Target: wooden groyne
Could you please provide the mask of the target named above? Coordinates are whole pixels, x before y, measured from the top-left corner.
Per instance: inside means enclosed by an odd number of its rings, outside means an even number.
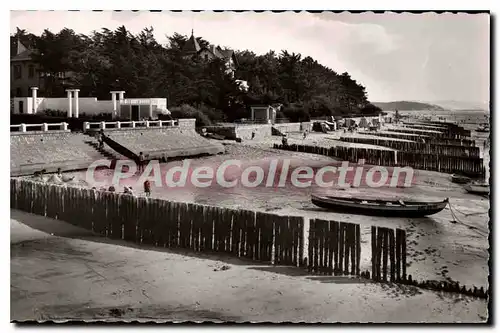
[[[361,253],[361,230],[359,224],[314,219],[310,221],[308,231],[303,217],[278,215],[251,211],[177,202],[88,189],[36,182],[22,179],[11,178],[10,185],[11,208],[34,214],[64,221],[112,239],[124,240],[138,244],[166,248],[188,249],[197,252],[216,252],[269,264],[307,267],[310,273],[334,275],[353,275],[383,283],[388,281],[442,291],[461,293],[476,297],[486,298],[489,292],[483,288],[467,288],[456,283],[429,281],[416,282],[406,271],[406,231],[398,229],[371,227],[371,271],[360,271]],[[304,236],[309,231],[308,248],[304,250]]]
[[[401,229],[395,229],[378,227],[372,226],[371,231],[371,239],[372,257],[371,261],[372,267],[372,279],[376,281],[384,281],[397,282],[406,281],[407,277],[406,272],[406,232]]]
[[[338,158],[347,161],[356,163],[363,158],[367,164],[375,165],[394,166],[395,164],[395,152],[393,151],[376,149],[339,146],[326,148],[327,147],[322,147],[303,145],[298,145],[294,144],[285,146],[278,144],[274,144],[274,149],[279,149],[300,152],[316,154]]]
[[[274,144],[273,148],[277,149],[316,154],[337,158],[346,161],[357,163],[361,160],[364,160],[366,164],[392,167],[396,166],[403,167],[411,167],[415,169],[448,173],[460,173],[474,177],[482,177],[485,173],[485,169],[483,165],[483,159],[479,158],[473,158],[420,153],[404,151],[392,151],[352,147],[329,147],[331,148],[303,145],[285,145]]]
[[[456,282],[440,281],[431,280],[419,281],[413,279],[411,274],[407,274],[407,242],[406,231],[402,229],[396,229],[372,226],[371,229],[371,267],[372,275],[367,271],[361,273],[362,277],[369,278],[374,281],[384,283],[388,282],[415,286],[420,288],[438,291],[442,292],[457,293],[480,298],[487,298],[489,294],[488,290],[483,287],[478,288],[475,286],[469,288]]]
[[[308,255],[309,253],[309,263],[308,267],[309,271],[319,274],[350,275],[360,276],[361,244],[360,224],[347,223],[317,219],[310,220]]]
[[[472,147],[470,146],[475,146],[475,141],[468,139],[460,139],[438,138],[434,138],[427,135],[410,135],[410,133],[406,134],[394,133],[389,133],[367,132],[358,132],[359,134],[364,135],[376,136],[383,137],[401,139],[412,141],[418,141],[423,138],[425,141],[425,143],[434,144],[448,145],[465,146]]]
[[[87,189],[47,184],[11,178],[11,208],[68,222],[112,239],[120,239],[141,244],[170,248],[182,248],[200,252],[223,252],[239,257],[281,265],[298,266],[304,256],[303,244],[304,218],[295,216],[283,216],[245,210],[237,210],[196,204],[175,202],[152,198],[141,197]]]
[[[420,135],[424,135],[435,138],[441,138],[447,140],[467,140],[470,136],[470,131],[466,134],[462,132],[458,133],[452,130],[441,131],[443,130],[434,131],[434,129],[417,129],[400,128],[396,129],[387,129],[387,131],[392,132],[406,133]]]
[[[392,140],[388,140],[383,138],[377,139],[353,137],[341,137],[340,140],[346,142],[383,146],[401,151],[412,152],[416,152],[426,154],[434,154],[450,156],[480,158],[480,147],[465,146],[445,145],[423,143]]]

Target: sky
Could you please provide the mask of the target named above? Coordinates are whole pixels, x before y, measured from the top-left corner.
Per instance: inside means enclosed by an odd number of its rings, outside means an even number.
[[[170,12],[124,11],[120,12],[62,11],[12,11],[10,27],[13,34],[17,27],[39,35],[45,29],[56,32],[66,27],[85,34],[103,28],[114,29],[123,25],[134,34],[146,27],[153,26],[156,39],[161,43],[166,43],[166,36],[175,32],[190,36],[192,28],[196,37],[202,37],[214,44],[238,50],[250,50],[258,54],[264,54],[270,50],[300,53],[303,57],[310,56],[339,73],[346,71],[367,89],[369,100],[378,102],[401,100],[426,101],[459,101],[482,104],[489,102],[490,70],[490,23],[488,14],[400,14],[392,13],[376,14],[368,12],[360,14],[342,13],[296,13],[292,12],[276,13],[189,12],[174,13]]]

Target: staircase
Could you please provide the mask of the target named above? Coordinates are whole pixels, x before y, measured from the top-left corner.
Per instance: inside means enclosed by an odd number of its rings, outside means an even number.
[[[121,159],[121,155],[120,155],[117,153],[113,153],[108,150],[110,149],[103,148],[99,148],[98,143],[93,141],[83,141],[87,144],[92,147],[102,155],[108,159],[110,160],[114,160]]]
[[[110,168],[113,169],[115,168],[117,159],[118,160],[128,160],[128,158],[124,156],[110,148],[105,144],[104,144],[103,148],[100,148],[96,139],[95,136],[90,133],[84,133],[92,139],[86,140],[84,142],[91,147],[96,151],[102,156],[111,161],[111,165]]]
[[[271,131],[272,129],[272,136],[283,136],[283,132],[282,132],[278,129],[276,127],[272,126]]]

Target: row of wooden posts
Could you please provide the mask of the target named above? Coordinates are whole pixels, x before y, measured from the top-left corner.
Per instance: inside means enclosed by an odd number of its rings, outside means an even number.
[[[113,239],[120,239],[145,245],[170,248],[182,248],[202,252],[222,252],[238,257],[279,265],[307,267],[310,272],[316,274],[354,275],[371,278],[369,272],[360,272],[361,250],[361,233],[359,224],[314,219],[310,221],[307,253],[304,249],[304,236],[307,232],[303,217],[288,216],[186,203],[181,203],[152,198],[140,197],[112,192],[103,192],[89,189],[42,183],[18,178],[11,178],[11,208],[64,221]],[[395,282],[415,284],[410,275],[406,279],[406,231],[399,229],[372,227],[372,279],[379,282]],[[487,292],[474,288],[474,292],[466,289],[464,293],[486,298]],[[453,285],[441,290],[462,292]]]
[[[471,135],[471,131],[463,129],[462,127],[458,128],[450,128],[446,126],[440,126],[432,124],[426,125],[418,124],[414,124],[404,123],[405,127],[410,129],[429,130],[438,131],[444,133],[443,137],[444,136],[457,139],[468,139]]]
[[[308,267],[309,271],[317,274],[352,275],[360,276],[361,244],[360,224],[346,223],[316,219],[310,220],[309,239],[309,263]]]
[[[448,132],[437,131],[426,129],[428,130],[422,130],[407,128],[399,128],[395,129],[391,128],[393,129],[387,129],[387,131],[392,132],[407,133],[409,134],[422,135],[436,139],[453,140],[467,140],[471,137],[470,136],[466,136],[453,133],[453,134],[448,133]]]
[[[481,177],[485,175],[485,170],[482,158],[474,158],[440,155],[434,154],[414,153],[410,151],[398,151],[397,154],[398,166],[409,166],[415,169],[434,171],[449,173],[458,173],[473,177]]]
[[[415,126],[424,127],[416,125],[406,125],[405,128],[399,129],[388,129],[388,131],[399,132],[414,134],[420,135],[421,134],[426,135],[430,137],[440,138],[457,139],[466,139],[470,138],[470,131],[462,128],[457,128],[447,127],[439,129],[433,128],[415,128]]]
[[[286,216],[246,210],[232,209],[196,204],[175,202],[154,198],[140,197],[112,192],[98,191],[90,189],[37,182],[13,177],[10,182],[11,188],[11,208],[68,222],[109,238],[130,241],[140,244],[160,247],[189,249],[199,252],[222,252],[238,257],[280,265],[308,267],[309,271],[316,274],[360,275],[361,247],[361,233],[359,224],[314,219],[310,220],[307,253],[304,249],[306,229],[304,218],[299,216]]]
[[[338,158],[342,160],[357,163],[363,159],[366,164],[390,167],[411,167],[415,169],[451,173],[459,173],[473,177],[480,177],[485,174],[485,170],[482,158],[468,158],[452,156],[445,156],[434,154],[417,153],[405,151],[398,151],[340,146],[330,147],[323,147],[304,145],[285,145],[275,144],[272,146],[277,149],[316,154]]]
[[[346,142],[358,143],[363,144],[368,144],[386,147],[402,151],[430,154],[434,154],[461,157],[480,158],[480,151],[479,147],[444,145],[433,144],[403,141],[386,139],[382,138],[378,139],[361,137],[341,137],[340,140]]]
[[[372,279],[376,281],[388,281],[388,275],[391,282],[396,282],[405,281],[407,277],[406,272],[406,234],[404,230],[396,229],[396,234],[394,229],[378,227],[372,226],[371,231],[372,261]]]
[[[376,165],[395,166],[395,151],[376,149],[348,147],[343,146],[329,147],[322,147],[306,145],[298,145],[294,144],[288,145],[273,144],[274,149],[279,149],[300,152],[316,154],[338,158],[347,161],[357,163],[359,160],[364,159],[366,164]]]
[[[414,135],[398,133],[390,133],[368,132],[358,132],[359,134],[364,135],[376,136],[381,137],[401,139],[406,140],[415,141],[419,140],[423,138],[425,141],[425,143],[432,144],[450,145],[471,147],[475,146],[475,141],[468,139],[458,139],[438,138],[434,138],[423,135]]]
[[[206,251],[224,252],[235,256],[282,265],[298,266],[303,256],[303,244],[304,218],[296,216],[283,216],[245,210],[236,210],[190,203],[180,203],[153,198],[139,197],[111,192],[105,192],[82,188],[68,187],[52,184],[46,184],[18,179],[11,179],[11,207],[24,211],[65,221],[113,239],[120,239],[146,245],[171,248],[183,248],[201,252]]]

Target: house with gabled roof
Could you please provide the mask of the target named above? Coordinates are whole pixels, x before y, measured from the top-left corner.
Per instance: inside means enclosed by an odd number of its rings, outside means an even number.
[[[206,61],[210,61],[216,58],[224,60],[227,69],[227,73],[233,75],[237,65],[237,59],[233,50],[227,49],[223,49],[219,46],[211,45],[206,46],[208,47],[202,47],[199,43],[194,35],[194,31],[192,31],[191,37],[187,40],[182,50],[185,58],[191,58],[196,57],[199,59]]]
[[[16,47],[13,51],[10,59],[11,75],[10,79],[11,85],[11,97],[27,97],[32,96],[32,88],[35,87],[44,93],[46,86],[46,79],[52,74],[41,72],[40,67],[33,57],[36,51],[26,46],[18,39]],[[69,87],[69,81],[72,74],[71,72],[62,72],[54,74],[56,79],[62,84]]]
[[[32,96],[31,87],[40,87],[42,84],[37,64],[32,60],[33,51],[28,48],[18,40],[15,54],[10,58],[11,76],[10,74],[11,90],[11,97],[23,97]]]

